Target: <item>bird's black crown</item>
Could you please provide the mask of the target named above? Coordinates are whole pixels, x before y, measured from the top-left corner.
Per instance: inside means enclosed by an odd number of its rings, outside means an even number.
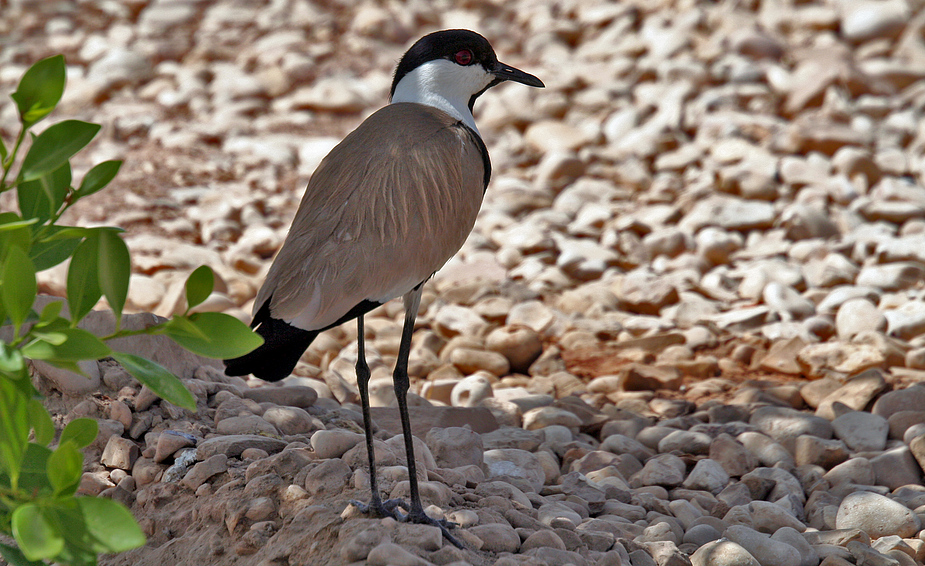
[[[486,38],[473,31],[461,29],[435,31],[418,40],[402,57],[395,71],[389,96],[393,95],[398,84],[404,76],[426,62],[441,59],[455,61],[456,54],[461,51],[468,50],[473,54],[470,64],[481,64],[489,73],[498,67],[498,59],[492,47]]]

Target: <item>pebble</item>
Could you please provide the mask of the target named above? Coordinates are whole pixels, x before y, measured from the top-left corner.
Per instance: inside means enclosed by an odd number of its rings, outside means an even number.
[[[798,566],[802,563],[798,550],[786,543],[775,540],[769,536],[742,525],[734,525],[725,530],[724,536],[744,548],[763,566]]]
[[[872,538],[890,535],[897,535],[903,537],[910,537],[920,529],[921,523],[919,517],[903,505],[884,496],[875,493],[862,491],[847,495],[842,501],[838,508],[835,527],[839,529],[858,529],[865,532]]]
[[[691,566],[762,566],[760,562],[742,546],[731,540],[723,539],[706,543],[698,548],[691,556]]]

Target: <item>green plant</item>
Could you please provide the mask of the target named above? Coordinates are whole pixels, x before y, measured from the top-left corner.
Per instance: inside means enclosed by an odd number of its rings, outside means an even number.
[[[58,225],[61,215],[76,202],[104,188],[116,176],[122,161],[106,161],[91,168],[75,190],[69,159],[88,144],[100,129],[100,125],[74,120],[59,121],[35,136],[30,130],[56,107],[64,91],[66,70],[63,55],[38,61],[24,74],[13,97],[22,125],[10,151],[0,138],[0,193],[16,190],[19,212],[0,211],[0,326],[6,326],[10,334],[0,341],[0,532],[13,536],[16,545],[0,544],[0,555],[14,566],[40,564],[45,560],[77,565],[96,564],[97,554],[121,552],[144,544],[144,536],[125,506],[109,499],[75,496],[82,474],[83,457],[80,451],[97,437],[97,423],[81,417],[68,423],[55,444],[55,428],[31,381],[28,360],[40,360],[80,373],[79,361],[112,357],[162,398],[174,404],[195,411],[196,401],[178,378],[159,365],[141,357],[111,350],[107,340],[138,334],[164,334],[194,353],[217,358],[241,356],[260,345],[263,340],[234,317],[220,313],[189,313],[212,292],[214,278],[210,268],[203,266],[192,273],[186,282],[187,312],[163,323],[137,331],[122,331],[119,324],[127,296],[131,268],[129,252],[116,227],[88,228]],[[63,302],[50,302],[39,313],[33,310],[37,294],[36,273],[70,259],[66,284],[69,317],[61,317]],[[114,333],[100,338],[77,325],[104,296],[117,320]],[[28,137],[29,147],[12,182],[6,182]]]

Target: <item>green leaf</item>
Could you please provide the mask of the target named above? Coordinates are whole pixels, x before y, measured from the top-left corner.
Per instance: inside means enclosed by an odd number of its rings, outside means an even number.
[[[129,510],[117,502],[110,499],[93,497],[78,497],[77,501],[84,515],[87,530],[100,546],[96,550],[107,553],[118,553],[145,545],[146,538]]]
[[[83,463],[83,456],[72,442],[62,442],[52,453],[47,462],[47,477],[54,490],[55,495],[73,495],[79,486],[81,480]]]
[[[206,265],[202,265],[191,273],[186,282],[186,295],[189,310],[205,301],[212,292],[214,287],[214,275],[212,269]]]
[[[34,262],[37,272],[43,271],[59,264],[71,256],[84,236],[75,236],[67,238],[57,236],[56,233],[60,227],[54,226],[48,226],[51,236],[40,241],[34,243],[30,252],[30,256]]]
[[[66,340],[59,344],[56,336],[52,343],[38,338],[25,345],[22,349],[22,354],[28,358],[44,360],[54,363],[59,362],[75,362],[83,360],[96,360],[109,356],[112,352],[110,348],[96,336],[89,332],[78,328],[64,328],[56,330],[55,334],[62,333],[66,336]]]
[[[0,543],[0,555],[12,566],[43,566],[46,564],[42,561],[32,561],[27,559],[18,548]]]
[[[4,342],[0,342],[0,373],[7,373],[14,374],[20,372],[24,367],[24,360],[21,352],[17,349],[11,347]]]
[[[109,160],[96,165],[85,175],[77,192],[77,197],[81,198],[99,191],[112,181],[118,172],[123,162],[120,160]]]
[[[48,460],[52,453],[52,451],[46,447],[31,442],[27,445],[21,466],[21,473],[19,483],[20,490],[30,493],[34,496],[43,495],[53,495],[53,490],[46,473]]]
[[[209,340],[208,336],[188,319],[186,315],[176,316],[164,323],[165,333],[171,336],[180,335],[206,341]]]
[[[68,194],[72,177],[71,168],[69,162],[65,161],[62,165],[52,172],[44,175],[37,179],[20,183],[17,187],[17,196],[21,213],[27,218],[34,218],[44,223],[54,216],[62,206]]]
[[[63,93],[66,80],[66,69],[63,55],[57,55],[39,61],[32,65],[22,77],[16,91],[11,96],[16,103],[22,121],[25,127],[29,127],[43,118],[53,110],[59,101]]]
[[[37,223],[37,220],[33,218],[24,220],[15,213],[11,212],[2,212],[0,215],[0,231],[14,230],[20,228],[29,226]]]
[[[8,155],[8,151],[1,137],[0,140],[0,162],[5,161]]]
[[[4,470],[14,486],[18,485],[18,480],[21,469],[22,461],[28,442],[30,423],[27,412],[28,404],[28,399],[17,387],[14,381],[0,377],[0,428],[3,432],[0,436],[0,470]]]
[[[114,313],[116,321],[120,321],[122,310],[126,302],[131,272],[131,262],[128,248],[117,232],[107,230],[99,232],[99,263],[98,268],[99,286]]]
[[[13,247],[7,251],[6,259],[0,274],[2,278],[2,286],[0,286],[0,294],[5,312],[10,318],[14,326],[18,329],[25,320],[35,300],[37,289],[34,267],[27,254],[20,247]]]
[[[75,250],[70,263],[67,276],[67,297],[72,321],[76,322],[82,319],[90,311],[103,294],[99,284],[98,266],[99,250],[99,232],[93,232],[86,237],[84,241],[79,244]]]
[[[242,322],[234,317],[223,313],[206,312],[189,315],[187,319],[207,338],[203,339],[184,333],[173,331],[169,324],[166,328],[166,334],[179,344],[194,353],[210,358],[223,359],[238,357],[248,353],[263,344],[263,339]]]
[[[161,366],[149,360],[134,355],[121,352],[115,352],[111,355],[132,375],[140,382],[148,387],[161,398],[177,406],[196,412],[196,403],[195,399],[178,378]]]
[[[78,418],[69,422],[64,429],[59,440],[59,445],[69,441],[74,444],[76,448],[82,448],[91,444],[97,436],[99,428],[97,423],[94,419],[88,418]]]
[[[41,313],[39,319],[39,324],[47,324],[57,319],[62,311],[64,305],[63,301],[53,301],[46,304]]]
[[[34,438],[36,443],[45,446],[54,438],[55,432],[54,425],[48,412],[37,398],[29,399],[28,413],[30,418],[30,424],[34,432]]]
[[[28,503],[17,508],[12,515],[12,531],[22,553],[29,560],[38,560],[55,558],[64,548],[64,538],[44,515],[36,503]]]
[[[100,125],[74,120],[67,120],[51,126],[37,136],[24,159],[20,173],[22,181],[31,181],[57,169],[92,140],[101,127]]]

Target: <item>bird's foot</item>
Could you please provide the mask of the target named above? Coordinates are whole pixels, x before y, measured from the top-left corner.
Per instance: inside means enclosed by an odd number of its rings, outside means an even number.
[[[430,525],[439,528],[444,538],[459,549],[465,548],[461,542],[449,532],[449,528],[455,528],[459,524],[443,519],[436,519],[429,516],[424,512],[422,507],[415,508],[401,499],[391,499],[383,501],[379,498],[375,498],[368,504],[355,500],[351,500],[350,504],[354,505],[361,513],[374,515],[382,518],[389,517],[401,522]],[[398,510],[399,508],[404,509],[405,514]]]
[[[404,520],[405,515],[395,510],[399,507],[407,508],[405,502],[399,499],[390,499],[383,502],[379,497],[375,497],[368,504],[355,500],[350,500],[349,503],[356,507],[361,513],[373,515],[382,518],[391,518],[400,521]]]

